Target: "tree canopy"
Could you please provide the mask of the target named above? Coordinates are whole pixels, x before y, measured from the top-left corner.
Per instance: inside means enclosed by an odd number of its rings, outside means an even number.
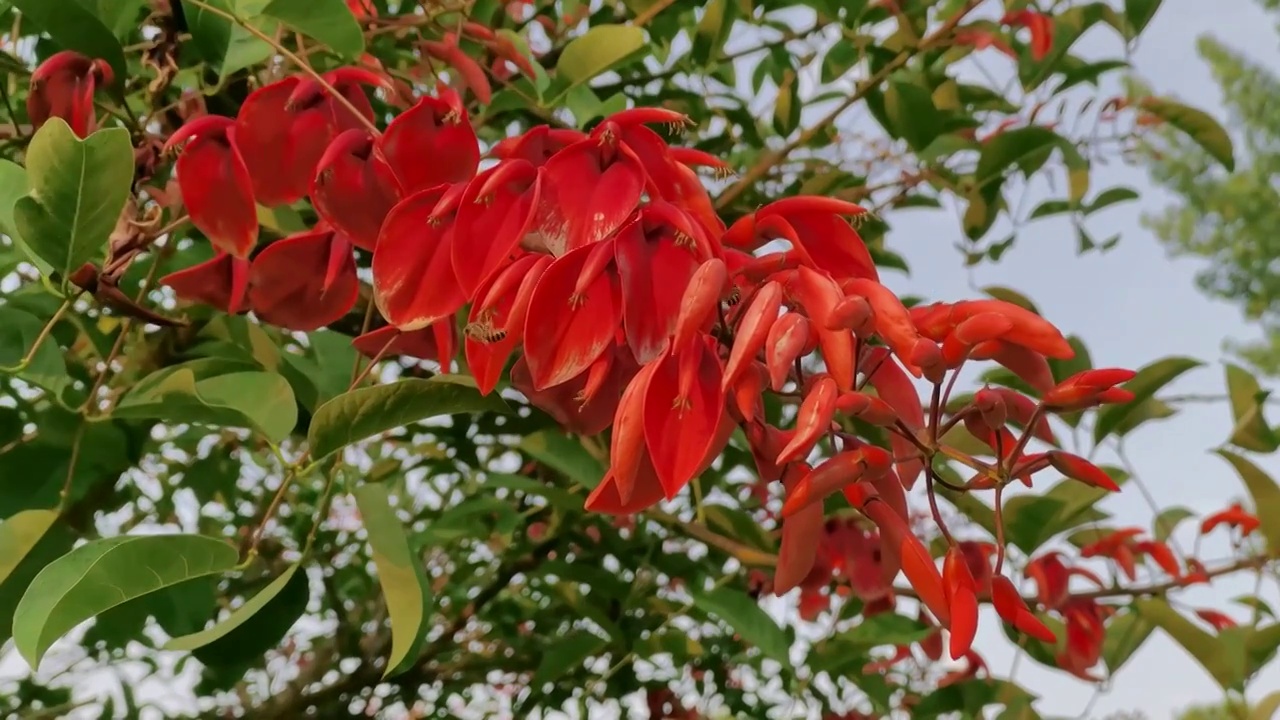
[[[1159,0],[1034,3],[1024,0],[618,0],[403,0],[14,0],[2,4],[6,70],[0,167],[0,315],[0,632],[8,658],[32,671],[3,686],[0,708],[23,717],[255,717],[623,717],[919,717],[1051,714],[1031,689],[984,662],[975,628],[996,622],[1029,659],[1092,683],[1106,683],[1158,628],[1180,643],[1227,692],[1242,692],[1280,646],[1280,621],[1257,601],[1248,618],[1177,602],[1181,588],[1268,568],[1280,546],[1280,487],[1246,456],[1280,448],[1257,379],[1234,365],[1226,370],[1235,424],[1220,453],[1245,484],[1251,505],[1161,509],[1149,527],[1120,527],[1099,503],[1142,484],[1129,469],[1092,461],[1095,450],[1177,410],[1158,393],[1201,361],[1161,357],[1140,368],[1117,368],[1038,314],[1033,288],[991,287],[972,298],[898,297],[880,279],[911,270],[895,250],[894,213],[919,208],[951,212],[968,263],[995,262],[1037,219],[1069,216],[1081,252],[1115,243],[1094,238],[1089,216],[1136,193],[1098,184],[1099,161],[1128,154],[1151,127],[1173,127],[1228,171],[1236,163],[1231,138],[1208,114],[1165,97],[1106,97],[1100,83],[1130,73],[1125,60],[1080,57],[1076,40],[1102,30],[1123,59],[1159,8]],[[1231,536],[1232,558],[1206,564],[1174,534]]]

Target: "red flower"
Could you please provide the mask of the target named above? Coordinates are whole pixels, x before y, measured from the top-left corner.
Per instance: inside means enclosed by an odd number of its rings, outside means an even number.
[[[38,66],[31,75],[27,106],[28,117],[34,128],[38,129],[51,117],[58,117],[65,121],[79,138],[85,138],[96,129],[96,115],[93,100],[96,89],[114,83],[114,74],[106,60],[91,58],[70,50],[55,53]]]

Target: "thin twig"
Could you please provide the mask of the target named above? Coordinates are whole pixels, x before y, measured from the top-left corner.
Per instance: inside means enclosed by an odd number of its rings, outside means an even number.
[[[777,150],[768,153],[744,173],[737,182],[721,193],[716,202],[716,209],[724,209],[777,165],[782,162],[796,149],[809,143],[833,123],[847,110],[853,106],[919,53],[929,49],[947,39],[967,14],[979,4],[982,0],[968,0],[954,15],[912,49],[903,51],[856,87],[854,91],[837,107],[813,125],[803,131],[793,140]]]

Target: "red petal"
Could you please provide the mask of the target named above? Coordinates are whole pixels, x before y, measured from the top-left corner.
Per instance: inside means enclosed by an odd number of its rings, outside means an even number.
[[[210,260],[170,274],[161,279],[159,283],[173,289],[180,300],[208,305],[230,314],[236,314],[246,311],[244,300],[246,295],[250,265],[248,260],[240,259],[220,252]]]
[[[558,256],[577,248],[603,239],[618,229],[638,206],[644,189],[644,170],[633,154],[616,149],[608,156],[598,140],[587,139],[562,150],[545,164],[544,193],[537,223],[543,246],[552,254]]]
[[[170,141],[171,146],[190,137],[175,165],[182,197],[194,226],[207,236],[211,243],[221,251],[240,258],[247,258],[257,242],[258,228],[257,211],[252,191],[252,181],[236,146],[230,119],[217,116],[204,116],[183,127]]]
[[[480,152],[476,136],[465,110],[454,106],[440,98],[424,96],[410,109],[400,114],[389,124],[378,143],[379,148],[407,193],[439,185],[464,182],[472,178],[479,166]]]
[[[698,266],[697,258],[687,248],[679,247],[671,235],[646,236],[642,222],[636,221],[627,225],[618,233],[614,245],[622,298],[623,325],[628,343],[637,361],[643,364],[655,359],[662,353],[675,329],[684,291]]]
[[[479,285],[516,251],[532,225],[541,198],[541,176],[535,167],[522,159],[507,161],[479,175],[469,182],[461,199],[456,222],[456,241],[452,247],[451,260],[459,283],[466,295],[471,296]]]
[[[374,150],[367,131],[354,129],[343,133],[334,139],[319,162],[310,190],[311,199],[318,215],[336,229],[349,236],[355,245],[369,251],[375,248],[384,219],[400,197],[400,190],[390,168]]]
[[[534,387],[544,389],[564,382],[584,372],[612,343],[621,318],[618,279],[612,271],[601,272],[581,294],[574,291],[588,259],[597,247],[585,246],[554,261],[543,274],[533,292],[524,329],[525,353]]]
[[[798,585],[807,576],[814,565],[819,544],[823,534],[823,507],[819,504],[813,504],[796,514],[782,521],[781,541],[773,583],[774,595],[782,596]],[[784,482],[789,491],[810,469],[806,464],[798,463],[788,468]]]
[[[586,510],[614,515],[630,515],[644,510],[660,502],[663,497],[663,489],[647,456],[642,456],[641,466],[636,485],[635,491],[629,501],[624,503],[619,496],[616,481],[612,473],[607,473],[600,485],[590,494],[585,503]]]
[[[248,301],[254,311],[264,322],[291,330],[307,332],[325,326],[341,318],[354,307],[360,289],[356,266],[349,245],[331,231],[314,231],[294,235],[272,243],[253,259],[249,278]],[[326,289],[327,270],[334,255],[337,259],[338,271]]]
[[[433,213],[450,188],[445,185],[417,192],[403,199],[392,208],[381,225],[372,264],[374,299],[379,310],[388,322],[404,330],[415,330],[429,325],[444,317],[452,317],[467,301],[454,276],[451,255],[455,234],[454,219],[432,220]]]
[[[536,284],[552,261],[550,256],[529,254],[523,257],[494,276],[479,288],[469,314],[465,344],[468,367],[482,393],[487,394],[494,389],[510,356],[521,340],[530,300]]]
[[[291,77],[262,87],[249,94],[238,112],[236,124],[236,139],[253,183],[255,199],[264,206],[290,205],[306,195],[319,160],[334,135],[328,116],[319,109],[289,110],[289,99],[301,80]]]
[[[686,354],[677,356],[667,353],[653,362],[658,363],[644,400],[644,420],[645,436],[655,468],[668,499],[672,498],[697,474],[709,448],[714,444],[724,410],[724,398],[721,386],[721,365],[709,340]],[[681,373],[693,373],[695,378],[685,395],[681,391]]]

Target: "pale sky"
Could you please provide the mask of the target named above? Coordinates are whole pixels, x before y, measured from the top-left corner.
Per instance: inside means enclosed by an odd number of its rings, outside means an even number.
[[[1190,372],[1167,390],[1172,393],[1223,393],[1222,342],[1225,338],[1251,339],[1257,335],[1234,306],[1204,298],[1192,284],[1199,260],[1170,260],[1154,236],[1139,224],[1140,212],[1165,206],[1169,198],[1152,187],[1142,170],[1113,165],[1096,171],[1094,188],[1124,183],[1140,191],[1142,199],[1095,214],[1089,226],[1098,241],[1120,232],[1122,242],[1111,252],[1077,257],[1075,236],[1067,221],[1042,221],[1024,231],[1017,245],[997,264],[978,269],[975,285],[1002,284],[1026,291],[1045,315],[1066,332],[1082,335],[1097,365],[1137,367],[1168,355],[1186,355],[1211,361],[1206,367]],[[1225,120],[1216,84],[1193,48],[1197,37],[1208,31],[1263,63],[1280,69],[1280,44],[1273,20],[1251,0],[1165,0],[1133,58],[1137,69],[1159,94],[1172,94]],[[1132,433],[1125,449],[1160,506],[1181,505],[1210,512],[1244,491],[1226,462],[1208,453],[1230,433],[1230,413],[1224,404],[1190,406],[1172,419],[1148,424]],[[1158,630],[1115,678],[1111,688],[1097,701],[1088,717],[1099,718],[1120,710],[1143,710],[1150,719],[1166,718],[1190,703],[1211,702],[1222,696],[1210,676]],[[931,212],[894,215],[890,246],[909,260],[912,276],[891,275],[887,282],[898,291],[946,299],[972,295],[957,252],[950,249],[959,236],[953,218]],[[1088,685],[1025,660],[1018,665],[1017,680],[1043,698],[1038,709],[1047,716],[1076,717],[1085,709],[1093,690]],[[1249,616],[1229,599],[1253,590],[1253,577],[1240,577],[1239,581],[1179,594],[1188,604],[1223,609],[1241,621]],[[1151,525],[1153,512],[1131,484],[1102,506],[1116,515],[1115,524]],[[978,637],[996,674],[1007,673],[1014,653],[999,629],[989,622]],[[1280,687],[1280,664],[1274,662],[1255,681],[1248,696],[1253,701]],[[1280,477],[1280,457],[1251,456],[1265,470]],[[1227,546],[1207,543],[1206,559],[1223,558]],[[1105,47],[1115,56],[1113,39],[1084,46]],[[1277,588],[1271,582],[1263,593],[1273,603]]]

